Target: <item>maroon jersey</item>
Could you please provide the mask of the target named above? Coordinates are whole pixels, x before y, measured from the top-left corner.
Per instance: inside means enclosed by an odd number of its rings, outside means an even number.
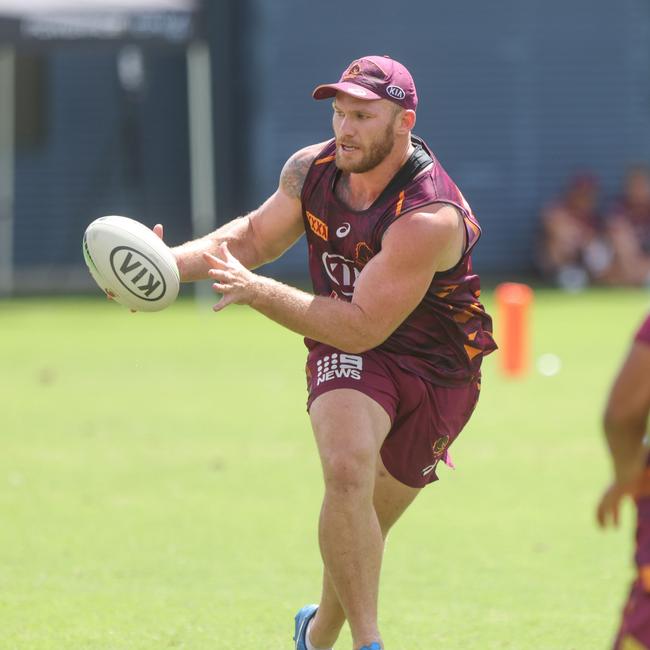
[[[650,345],[650,315],[648,315],[643,323],[637,332],[635,336],[635,341]]]
[[[361,211],[350,210],[334,193],[341,173],[335,165],[335,140],[330,141],[312,163],[303,187],[301,199],[309,253],[309,267],[315,294],[351,301],[356,281],[366,263],[381,250],[382,237],[391,224],[408,212],[437,202],[454,205],[463,215],[467,237],[462,258],[454,268],[436,274],[424,298],[398,328],[377,349],[393,354],[399,365],[431,382],[449,386],[464,384],[479,376],[481,359],[496,348],[492,335],[492,322],[479,300],[480,286],[478,275],[473,274],[470,254],[482,232],[464,197],[422,140],[413,136],[415,151],[369,209]],[[315,344],[311,339],[305,339],[310,350]]]

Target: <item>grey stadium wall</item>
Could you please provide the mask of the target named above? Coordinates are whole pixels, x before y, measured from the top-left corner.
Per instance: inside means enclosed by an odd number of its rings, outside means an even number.
[[[252,3],[255,10],[256,78],[253,99],[257,112],[253,141],[258,142],[252,172],[260,198],[273,188],[283,161],[294,149],[330,136],[330,105],[309,99],[314,85],[336,79],[349,61],[363,54],[388,54],[408,65],[416,81],[420,102],[416,132],[426,140],[468,199],[485,230],[474,258],[478,269],[496,276],[531,272],[540,206],[551,198],[575,170],[592,169],[603,181],[605,198],[614,196],[626,165],[641,160],[650,161],[650,4],[645,0],[505,0],[489,3],[474,1],[396,3],[391,0],[375,0],[371,3],[273,1],[258,0]]]
[[[237,31],[229,38],[227,70],[215,60],[215,112],[232,118],[217,125],[217,179],[233,179],[237,192],[228,184],[229,201],[220,200],[220,222],[254,207],[275,189],[282,163],[297,148],[330,137],[330,104],[310,99],[314,85],[335,79],[350,60],[364,54],[389,54],[407,64],[416,79],[420,100],[416,132],[428,142],[473,207],[486,233],[474,257],[478,271],[500,277],[531,272],[539,208],[556,193],[575,170],[591,170],[602,178],[605,201],[614,197],[627,164],[650,160],[650,6],[646,0],[593,1],[585,0],[506,0],[499,3],[410,1],[407,6],[383,0],[370,3],[232,0],[238,11]],[[82,264],[77,242],[84,223],[100,212],[125,212],[167,222],[170,240],[183,239],[189,232],[189,192],[184,60],[182,55],[151,55],[148,100],[128,119],[142,127],[140,156],[130,161],[144,174],[141,191],[131,193],[133,167],[126,169],[121,134],[129,108],[119,96],[112,55],[98,52],[82,59],[69,52],[49,56],[49,98],[47,136],[42,144],[18,149],[15,260],[24,269],[44,260],[55,266]],[[267,269],[273,275],[293,275],[304,271],[304,248],[300,246]]]
[[[146,100],[138,107],[120,88],[117,77],[115,54],[109,49],[64,48],[45,56],[46,95],[44,123],[41,138],[24,146],[18,143],[16,161],[15,234],[15,259],[18,277],[27,275],[26,286],[37,286],[39,277],[29,278],[29,269],[46,267],[66,285],[70,270],[82,263],[80,243],[84,228],[92,219],[105,214],[126,214],[135,218],[145,215],[167,222],[171,234],[189,236],[189,189],[186,98],[184,93],[185,61],[183,53],[154,52],[148,55],[148,71]]]

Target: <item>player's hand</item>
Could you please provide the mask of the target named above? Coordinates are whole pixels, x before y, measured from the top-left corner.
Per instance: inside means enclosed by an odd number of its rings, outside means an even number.
[[[222,296],[219,302],[213,306],[213,311],[219,311],[231,304],[251,304],[260,288],[260,277],[243,266],[239,260],[232,255],[228,248],[227,243],[223,242],[218,248],[215,255],[204,253],[204,258],[210,268],[208,274],[214,281],[213,290]]]
[[[640,490],[642,478],[640,474],[638,478],[624,482],[615,480],[607,487],[601,497],[598,505],[596,514],[599,525],[605,529],[609,524],[618,527],[619,523],[620,505],[627,496],[633,498],[638,495]]]
[[[623,486],[618,483],[614,482],[607,487],[601,497],[598,505],[596,514],[599,525],[604,528],[611,524],[618,528],[619,520],[620,505],[623,500],[630,492]]]

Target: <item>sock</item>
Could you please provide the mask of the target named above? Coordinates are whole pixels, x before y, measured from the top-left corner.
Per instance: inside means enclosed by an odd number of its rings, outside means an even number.
[[[370,645],[364,646],[359,649],[360,650],[382,650],[381,646],[378,642],[374,642]]]
[[[313,622],[313,617],[308,624],[305,637],[307,650],[334,650],[331,648],[318,648],[312,644],[309,637],[309,633]]]

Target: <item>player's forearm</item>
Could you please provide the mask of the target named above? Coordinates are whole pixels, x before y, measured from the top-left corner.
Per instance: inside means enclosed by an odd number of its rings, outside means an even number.
[[[616,420],[605,417],[605,430],[607,441],[611,454],[616,480],[623,483],[636,479],[644,471],[648,449],[642,444],[645,434],[645,422],[630,420]]]
[[[227,242],[230,249],[243,265],[250,269],[256,268],[263,262],[255,246],[253,233],[248,216],[243,216],[227,223],[208,235],[173,248],[172,251],[176,257],[182,283],[208,279],[209,266],[203,257],[203,253],[214,254],[221,243]]]
[[[359,353],[374,347],[380,343],[366,316],[359,306],[348,302],[310,294],[268,278],[260,277],[254,300],[249,304],[254,309],[283,326],[299,334],[350,353]]]

